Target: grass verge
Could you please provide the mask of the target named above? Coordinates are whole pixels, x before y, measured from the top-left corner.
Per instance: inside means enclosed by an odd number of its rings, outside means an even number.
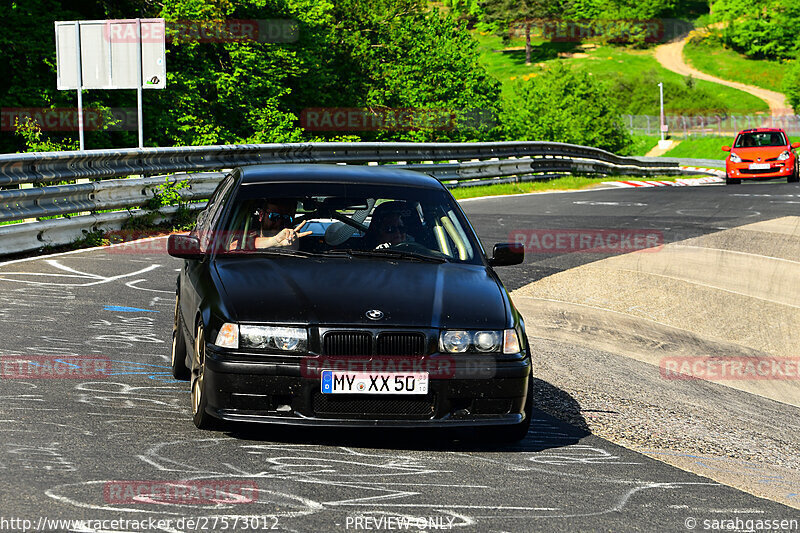
[[[684,56],[692,66],[703,72],[725,80],[739,82],[778,92],[782,92],[782,83],[787,64],[776,61],[750,59],[743,55],[707,40],[700,42],[688,42],[684,49]]]
[[[723,145],[731,145],[733,141],[732,137],[709,136],[707,137],[687,137],[683,139],[674,139],[681,141],[678,145],[665,153],[663,157],[689,158],[698,159],[716,159],[721,160],[727,157],[727,153],[720,150]]]
[[[633,141],[633,145],[629,147],[627,155],[634,156],[644,156],[652,149],[657,146],[660,136],[631,134]]]
[[[556,61],[563,61],[572,66],[581,68],[610,83],[621,79],[638,81],[643,73],[653,73],[656,79],[652,79],[654,96],[652,109],[642,110],[644,114],[659,115],[657,82],[686,83],[686,78],[661,67],[650,50],[636,50],[613,46],[599,46],[552,42],[533,39],[532,64],[525,65],[524,42],[520,39],[504,44],[499,36],[477,33],[472,36],[477,40],[481,64],[486,68],[488,73],[500,81],[504,94],[511,90],[514,80],[536,77],[543,67]],[[725,104],[727,113],[747,115],[759,112],[766,113],[770,110],[766,103],[757,97],[736,89],[701,80],[692,80],[696,86]],[[692,102],[683,102],[680,114],[709,114],[708,105],[700,101],[692,108]],[[665,94],[665,109],[667,114],[674,114],[675,110],[670,108],[669,94]],[[623,110],[630,99],[630,95],[619,95]]]

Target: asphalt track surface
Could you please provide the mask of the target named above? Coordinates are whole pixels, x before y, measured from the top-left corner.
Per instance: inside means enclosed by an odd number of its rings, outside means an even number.
[[[108,357],[113,363],[107,379],[0,379],[0,530],[23,531],[18,520],[27,518],[36,528],[42,518],[89,520],[88,524],[39,528],[60,531],[214,531],[233,530],[330,531],[399,530],[405,518],[412,531],[437,527],[461,531],[677,531],[704,530],[704,520],[800,520],[800,512],[667,465],[536,412],[530,434],[517,446],[493,447],[471,440],[470,435],[420,431],[341,431],[239,426],[223,433],[198,431],[191,423],[188,384],[172,380],[168,370],[175,278],[180,262],[162,253],[105,249],[24,260],[0,265],[0,357],[70,355]],[[800,186],[779,183],[761,183],[738,186],[598,190],[468,201],[462,204],[485,245],[507,240],[512,230],[540,228],[650,229],[662,231],[667,242],[799,212]],[[203,483],[235,481],[258,489],[255,503],[124,502],[108,492],[129,482],[174,482],[180,479]],[[498,269],[509,290],[603,256],[596,254],[531,254],[521,266]],[[177,520],[206,516],[192,527]],[[128,520],[124,524],[97,520]]]

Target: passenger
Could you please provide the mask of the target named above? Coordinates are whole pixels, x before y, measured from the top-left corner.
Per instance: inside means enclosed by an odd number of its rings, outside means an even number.
[[[265,207],[256,209],[255,215],[259,222],[259,228],[249,232],[247,242],[251,243],[246,248],[251,249],[262,249],[276,247],[289,247],[296,250],[299,246],[299,238],[310,235],[312,231],[301,232],[302,227],[306,224],[306,220],[293,228],[292,226],[296,212],[297,200],[291,199],[282,199],[278,200],[269,200],[265,202]],[[234,239],[229,249],[233,250],[239,248],[239,241]]]

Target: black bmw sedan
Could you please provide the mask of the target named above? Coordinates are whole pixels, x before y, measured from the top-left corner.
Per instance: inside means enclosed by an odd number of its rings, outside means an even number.
[[[260,165],[234,169],[218,186],[190,235],[170,235],[169,254],[186,260],[178,278],[171,368],[176,378],[191,380],[192,416],[197,427],[211,429],[222,421],[324,426],[481,427],[498,440],[517,441],[527,434],[531,413],[531,358],[522,319],[492,267],[522,262],[522,248],[509,243],[497,244],[488,258],[459,205],[440,182],[424,174],[388,167],[327,165]]]

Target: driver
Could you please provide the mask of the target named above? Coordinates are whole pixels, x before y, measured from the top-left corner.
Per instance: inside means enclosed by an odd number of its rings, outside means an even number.
[[[406,242],[413,241],[407,234],[408,229],[404,222],[404,215],[408,213],[408,207],[405,202],[397,201],[387,202],[376,207],[372,214],[372,219],[370,223],[368,232],[372,247],[385,248]]]
[[[378,226],[378,242],[387,247],[396,245],[407,241],[406,229],[400,213],[390,213],[383,218]]]

